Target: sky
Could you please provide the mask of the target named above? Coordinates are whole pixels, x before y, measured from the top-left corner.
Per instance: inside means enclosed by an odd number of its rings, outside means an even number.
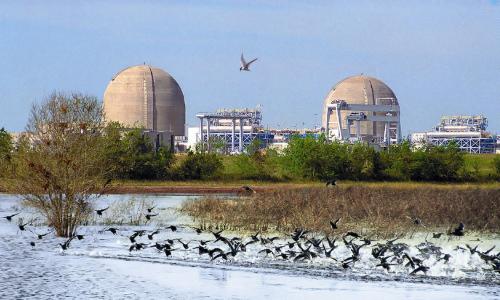
[[[0,1],[0,126],[12,131],[24,130],[32,103],[40,101],[53,91],[80,92],[96,96],[101,99],[109,80],[119,71],[129,66],[146,63],[164,69],[177,80],[185,95],[187,123],[193,126],[198,125],[194,114],[224,107],[233,108],[262,106],[264,124],[270,127],[311,128],[320,124],[323,99],[336,83],[346,77],[362,73],[381,79],[395,92],[400,104],[403,133],[426,130],[436,125],[441,115],[458,114],[484,114],[489,120],[489,131],[500,133],[500,0],[471,1],[233,1],[121,1]],[[243,51],[248,58],[259,57],[251,72],[239,72],[239,57]]]

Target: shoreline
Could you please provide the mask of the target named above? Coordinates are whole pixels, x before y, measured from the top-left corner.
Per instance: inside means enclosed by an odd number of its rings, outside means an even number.
[[[287,190],[291,189],[317,187],[325,187],[325,184],[321,182],[269,182],[247,181],[224,182],[222,181],[185,181],[176,182],[170,181],[124,181],[110,187],[104,194],[240,194],[245,192],[242,186],[248,186],[258,192],[276,189],[283,189]],[[500,188],[500,182],[478,183],[447,183],[425,182],[371,182],[361,181],[359,182],[349,181],[338,182],[338,186],[344,188],[358,186],[373,187],[389,187],[397,189],[418,189],[424,187],[428,187],[444,189],[496,189]]]
[[[231,181],[227,182],[223,181],[141,181],[127,180],[125,181],[117,181],[106,190],[104,194],[208,194],[239,194],[244,193],[243,186],[249,186],[257,192],[280,189],[284,190],[316,187],[325,187],[324,182],[282,182],[244,181]],[[344,188],[359,186],[372,187],[388,187],[398,189],[418,189],[424,187],[429,187],[443,189],[500,189],[500,182],[471,182],[457,183],[435,182],[416,182],[364,181],[339,181],[336,186]],[[8,193],[4,188],[0,185],[0,193]]]

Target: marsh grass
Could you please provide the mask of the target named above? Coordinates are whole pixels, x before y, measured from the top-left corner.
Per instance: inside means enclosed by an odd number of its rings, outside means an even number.
[[[355,230],[364,234],[381,237],[407,235],[416,232],[441,232],[448,231],[460,222],[466,223],[466,231],[498,233],[500,228],[500,188],[494,188],[431,186],[420,185],[410,186],[349,185],[335,188],[315,187],[265,190],[250,197],[234,198],[230,199],[211,196],[198,200],[185,202],[180,210],[188,214],[201,225],[233,230],[265,231],[274,230],[281,232],[289,232],[299,227],[306,228],[319,233],[332,233],[329,223],[331,219],[342,218],[337,234]],[[417,217],[422,220],[423,225],[415,225],[412,220]]]

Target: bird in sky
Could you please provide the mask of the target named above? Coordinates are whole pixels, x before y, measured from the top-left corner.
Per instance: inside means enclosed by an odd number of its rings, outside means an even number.
[[[241,64],[240,71],[250,71],[249,67],[251,67],[249,66],[259,58],[256,58],[248,62],[245,59],[242,52],[240,60]]]

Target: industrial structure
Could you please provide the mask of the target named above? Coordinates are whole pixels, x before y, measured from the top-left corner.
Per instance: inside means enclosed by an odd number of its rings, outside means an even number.
[[[375,78],[363,75],[359,75],[346,78],[335,85],[330,91],[324,100],[322,119],[323,129],[328,139],[349,142],[365,142],[384,147],[401,141],[400,109],[398,101],[393,91],[383,82]]]
[[[148,65],[137,65],[125,69],[116,74],[109,83],[104,94],[104,110],[107,121],[116,121],[129,128],[143,128],[145,134],[149,135],[156,145],[169,145],[173,148],[175,136],[185,136],[185,105],[183,92],[175,79],[164,70]]]
[[[486,131],[488,123],[487,118],[483,116],[466,116],[460,115],[458,116],[445,116],[441,117],[440,123],[435,127],[433,131],[412,133],[411,138],[411,142],[417,147],[421,147],[427,144],[438,146],[448,145],[450,143],[455,141],[461,150],[470,153],[495,153],[497,138]]]
[[[261,110],[258,106],[256,109],[219,109],[211,113],[199,113],[195,116],[200,119],[200,124],[198,128],[192,127],[188,129],[188,143],[191,148],[198,143],[203,150],[210,151],[214,144],[218,143],[222,143],[223,151],[229,153],[241,153],[250,144],[256,139],[259,140],[262,147],[266,146],[273,140],[273,135],[265,131],[261,123],[262,119],[262,114]]]

